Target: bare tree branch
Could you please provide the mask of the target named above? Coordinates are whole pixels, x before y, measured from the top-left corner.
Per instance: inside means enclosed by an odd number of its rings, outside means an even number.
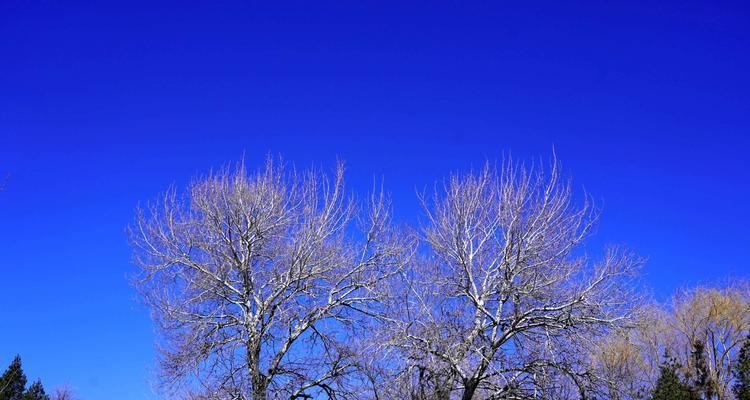
[[[184,195],[170,189],[160,200],[139,211],[130,231],[136,262],[143,272],[135,281],[146,302],[151,306],[162,335],[161,370],[164,387],[190,398],[254,399],[281,398],[346,398],[348,378],[358,367],[357,355],[348,352],[345,333],[358,323],[363,314],[377,315],[378,283],[397,273],[411,252],[411,243],[391,229],[389,204],[383,194],[374,194],[366,210],[345,194],[343,164],[339,164],[332,177],[314,170],[299,173],[287,170],[270,158],[264,170],[248,175],[242,163],[233,171],[225,169],[194,181]],[[352,220],[359,220],[362,234],[358,235]]]
[[[391,318],[385,323],[384,348],[397,353],[400,367],[391,373],[405,378],[410,396],[421,399],[458,397],[465,400],[479,398],[564,398],[554,388],[570,387],[571,382],[583,388],[589,372],[575,370],[580,353],[610,330],[627,325],[632,314],[631,305],[636,297],[632,281],[642,260],[627,251],[615,248],[607,250],[601,262],[591,262],[579,251],[598,216],[587,198],[579,208],[573,205],[571,185],[560,181],[558,164],[554,159],[546,176],[543,168],[531,169],[507,161],[497,173],[489,163],[480,172],[453,176],[429,198],[422,197],[426,218],[422,232],[425,254],[390,290],[396,295],[392,302]]]

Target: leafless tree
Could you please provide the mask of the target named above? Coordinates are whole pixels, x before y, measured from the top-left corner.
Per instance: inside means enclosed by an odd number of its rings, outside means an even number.
[[[705,358],[708,368],[708,383],[715,397],[720,400],[733,398],[731,388],[733,363],[744,339],[750,331],[750,283],[740,282],[721,288],[701,286],[691,290],[682,290],[673,298],[673,317],[670,321],[673,325],[679,347],[674,349],[673,353],[680,357],[687,369],[686,376],[694,373],[694,361],[691,354],[698,342],[705,346]]]
[[[426,246],[425,257],[401,276],[401,281],[389,289],[394,295],[384,348],[399,352],[394,359],[403,361],[394,374],[410,381],[409,393],[402,393],[403,398],[460,399],[584,398],[593,380],[581,357],[606,333],[629,323],[636,297],[633,281],[642,260],[626,251],[610,247],[599,262],[590,262],[580,249],[598,216],[586,198],[579,207],[574,205],[570,183],[561,183],[558,164],[554,160],[549,168],[529,168],[507,161],[498,172],[488,163],[479,173],[455,174],[429,197],[422,197],[427,220],[422,229],[422,237]],[[426,382],[431,393],[419,396]],[[436,388],[449,389],[437,393]]]
[[[695,288],[680,290],[673,298],[671,304],[662,305],[656,304],[649,306],[647,312],[641,313],[638,323],[631,329],[615,332],[593,348],[593,366],[599,379],[600,399],[639,399],[653,390],[657,378],[663,354],[667,353],[679,361],[681,375],[694,383],[700,380],[696,366],[695,353],[697,343],[703,348],[707,370],[703,390],[705,399],[734,399],[731,389],[733,376],[731,372],[741,344],[750,330],[750,284],[743,282],[735,282],[723,287],[700,286]]]
[[[136,262],[143,272],[135,281],[147,304],[151,306],[160,331],[160,367],[163,387],[188,399],[252,399],[357,398],[362,377],[353,375],[364,359],[352,349],[351,332],[365,315],[376,316],[379,311],[377,284],[397,273],[412,250],[408,238],[390,227],[389,202],[382,192],[374,193],[364,208],[345,193],[343,165],[339,164],[333,176],[314,170],[299,173],[285,169],[280,163],[269,159],[264,170],[248,175],[243,164],[195,180],[182,196],[172,189],[158,201],[139,211],[130,231]]]
[[[679,341],[672,327],[672,316],[664,308],[657,304],[649,304],[643,306],[637,316],[636,323],[628,329],[613,331],[590,349],[590,368],[594,370],[597,399],[623,400],[645,399],[653,390],[660,372],[665,352],[673,355]]]
[[[53,400],[77,400],[79,397],[75,396],[73,390],[68,385],[64,385],[64,386],[57,388],[54,393],[52,397]]]

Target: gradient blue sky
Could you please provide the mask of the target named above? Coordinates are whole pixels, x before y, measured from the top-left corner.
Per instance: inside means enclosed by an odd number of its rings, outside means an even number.
[[[419,211],[414,194],[455,169],[466,169],[508,152],[523,160],[549,156],[553,146],[575,184],[586,188],[605,209],[593,246],[623,242],[650,259],[643,274],[658,298],[666,299],[677,287],[749,276],[747,257],[750,243],[748,208],[750,109],[750,10],[740,2],[620,2],[505,4],[426,3],[286,4],[274,6],[248,3],[132,2],[0,1],[0,174],[10,173],[0,203],[0,369],[20,352],[30,379],[40,377],[49,388],[68,382],[85,400],[153,399],[148,383],[153,361],[153,327],[125,278],[133,269],[124,230],[137,203],[149,200],[172,183],[183,185],[194,175],[245,156],[248,165],[255,166],[271,151],[300,166],[331,165],[337,156],[348,161],[349,181],[354,190],[369,187],[374,176],[382,176],[393,195],[397,219],[414,221]]]

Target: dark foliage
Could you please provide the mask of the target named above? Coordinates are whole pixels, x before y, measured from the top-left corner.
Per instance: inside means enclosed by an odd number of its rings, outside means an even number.
[[[27,379],[22,369],[20,356],[16,356],[7,369],[0,378],[0,400],[22,400],[22,396],[23,396]]]
[[[733,390],[737,400],[750,400],[750,333],[744,342],[744,343],[739,353],[738,361],[734,371],[736,382]]]
[[[20,356],[16,356],[8,368],[0,378],[0,400],[50,400],[50,398],[46,393],[40,380],[35,381],[28,389],[25,389],[27,379],[22,368]]]
[[[694,366],[694,372],[695,376],[693,385],[696,392],[703,394],[705,399],[712,399],[714,396],[713,382],[711,381],[710,370],[706,361],[705,354],[705,344],[701,341],[697,341],[694,345],[692,355]]]
[[[46,393],[40,380],[37,380],[27,389],[22,398],[22,400],[50,400],[50,397]]]
[[[650,400],[700,400],[699,394],[680,376],[679,372],[680,364],[667,354],[665,354],[665,360],[660,367],[660,375],[657,381]]]

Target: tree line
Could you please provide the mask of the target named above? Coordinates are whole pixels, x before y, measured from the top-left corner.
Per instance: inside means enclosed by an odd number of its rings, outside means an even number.
[[[731,399],[750,400],[750,315],[750,286],[746,283],[735,284],[719,287],[700,287],[679,292],[668,305],[660,307],[652,304],[645,306],[629,329],[612,333],[593,351],[592,366],[600,380],[598,398],[619,399],[682,399],[689,400],[712,399]]]
[[[0,378],[0,400],[74,400],[71,390],[67,387],[57,388],[52,396],[47,394],[39,378],[27,387],[27,378],[23,370],[20,356],[17,355],[5,371]]]
[[[298,171],[270,158],[264,167],[249,173],[243,163],[195,179],[184,191],[173,188],[137,212],[129,231],[135,261],[141,272],[133,281],[151,310],[159,331],[159,383],[168,398],[257,400],[278,399],[468,400],[533,399],[748,399],[750,300],[748,285],[737,284],[721,288],[700,288],[679,293],[672,304],[658,307],[644,295],[638,272],[644,260],[628,248],[614,246],[595,251],[585,245],[600,214],[588,195],[575,193],[569,180],[562,178],[557,160],[528,166],[510,161],[452,175],[418,198],[424,210],[421,225],[409,226],[392,221],[390,198],[380,186],[363,198],[357,198],[345,187],[343,163],[330,174],[316,169]]]

